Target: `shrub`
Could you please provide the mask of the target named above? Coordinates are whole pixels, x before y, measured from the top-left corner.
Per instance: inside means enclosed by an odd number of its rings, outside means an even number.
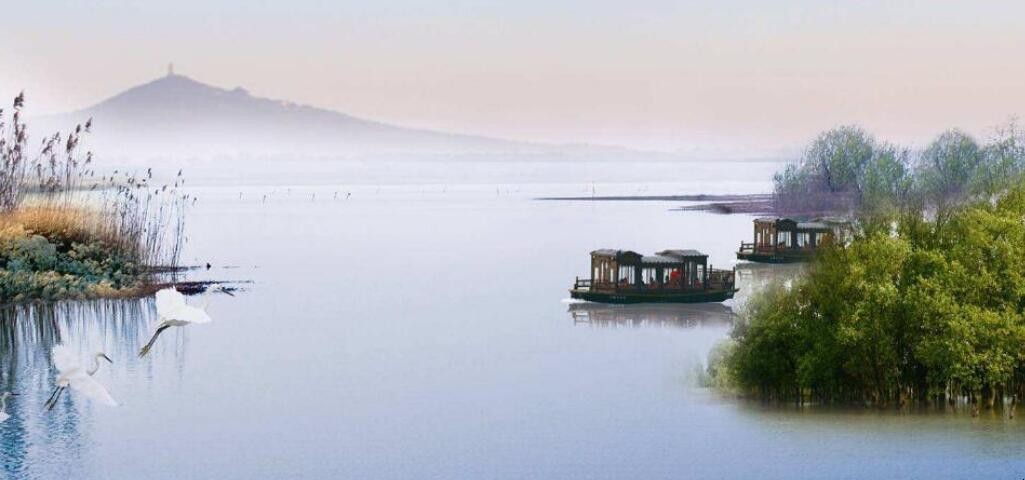
[[[788,287],[778,285],[758,294],[730,335],[735,345],[728,349],[722,362],[732,386],[749,394],[769,399],[864,403],[884,405],[915,399],[925,401],[936,395],[994,402],[1005,394],[1025,395],[1025,221],[1025,186],[1019,186],[1000,196],[995,202],[982,201],[952,210],[943,222],[909,215],[899,219],[895,233],[874,233],[858,238],[847,246],[835,245],[822,252],[806,275]]]
[[[185,208],[195,199],[179,191],[184,182],[180,171],[172,183],[153,185],[152,169],[143,177],[124,173],[97,177],[92,167],[92,152],[81,153],[80,145],[91,128],[91,119],[64,135],[57,134],[44,138],[37,154],[29,154],[27,129],[21,118],[25,95],[18,95],[8,118],[0,108],[0,303],[36,298],[84,297],[116,294],[146,281],[146,266],[176,267],[183,237]]]

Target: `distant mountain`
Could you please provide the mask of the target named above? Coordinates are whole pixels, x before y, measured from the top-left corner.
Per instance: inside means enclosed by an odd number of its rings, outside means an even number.
[[[36,119],[31,126],[33,133],[65,130],[89,118],[94,118],[94,132],[90,141],[93,148],[106,154],[145,152],[149,154],[279,153],[339,155],[366,153],[451,153],[524,152],[553,150],[557,147],[399,127],[360,118],[329,110],[252,96],[241,87],[229,90],[205,84],[185,76],[170,73],[164,77],[129,89],[95,105],[72,113]]]

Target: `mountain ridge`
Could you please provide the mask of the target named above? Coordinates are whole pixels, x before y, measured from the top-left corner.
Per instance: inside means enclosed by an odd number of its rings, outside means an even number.
[[[91,106],[68,113],[38,118],[45,131],[66,130],[92,117],[95,133],[91,141],[106,152],[125,153],[145,152],[182,153],[313,153],[317,154],[400,153],[465,153],[553,151],[561,147],[480,136],[404,127],[358,117],[341,112],[287,101],[253,96],[242,87],[227,89],[207,84],[179,74],[169,73],[164,76],[117,93]]]

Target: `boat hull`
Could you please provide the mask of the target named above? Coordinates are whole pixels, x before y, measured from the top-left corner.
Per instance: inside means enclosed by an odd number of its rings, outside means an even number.
[[[732,298],[737,289],[713,290],[686,292],[630,292],[626,291],[614,292],[606,292],[575,289],[570,289],[571,298],[594,302],[619,304],[656,303],[696,303],[721,302]]]

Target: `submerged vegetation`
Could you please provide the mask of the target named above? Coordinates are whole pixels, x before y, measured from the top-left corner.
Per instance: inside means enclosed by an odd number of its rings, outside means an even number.
[[[727,340],[716,348],[709,360],[708,375],[716,386],[765,400],[857,404],[881,406],[968,401],[975,413],[981,407],[1015,406],[1025,392],[1025,140],[1012,125],[985,145],[958,131],[945,132],[914,158],[905,150],[877,142],[857,127],[843,127],[821,135],[803,160],[776,176],[777,201],[793,211],[807,211],[820,199],[828,209],[846,208],[861,229],[850,244],[825,247],[804,275],[789,282],[771,285],[752,297]]]
[[[181,171],[172,185],[151,186],[152,170],[142,177],[124,173],[97,177],[91,152],[81,153],[80,144],[91,129],[91,120],[64,135],[59,133],[43,138],[37,150],[30,151],[28,129],[21,116],[25,98],[21,94],[14,100],[11,114],[0,108],[0,304],[34,299],[85,298],[127,296],[150,281],[149,271],[154,267],[176,266],[183,237],[184,210],[193,199],[179,191],[182,184]]]

